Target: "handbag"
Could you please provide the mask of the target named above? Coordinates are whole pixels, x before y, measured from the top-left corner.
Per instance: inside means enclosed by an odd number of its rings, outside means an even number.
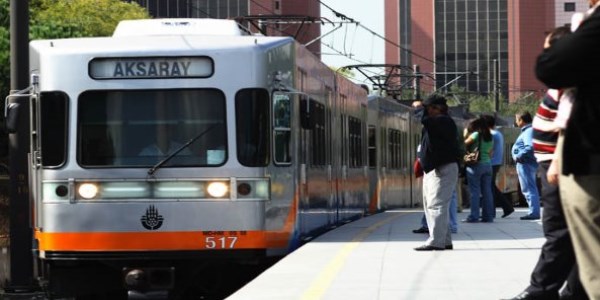
[[[480,158],[480,153],[479,149],[481,145],[481,140],[479,136],[478,137],[478,146],[471,151],[467,151],[465,155],[464,156],[464,161],[465,165],[470,166],[477,164]]]
[[[424,170],[423,172],[422,166],[418,158],[416,158],[413,166],[413,170],[416,178],[422,177],[424,174]]]
[[[469,166],[470,165],[474,165],[478,163],[479,159],[479,152],[478,148],[476,148],[471,152],[467,152],[464,156],[464,161],[465,165]]]

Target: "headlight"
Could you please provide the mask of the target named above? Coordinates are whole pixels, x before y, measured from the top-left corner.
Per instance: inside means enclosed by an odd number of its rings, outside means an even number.
[[[229,189],[227,184],[223,182],[211,182],[207,187],[207,191],[210,196],[212,197],[219,198],[223,197],[228,193],[228,189]]]
[[[78,186],[78,193],[82,198],[87,199],[92,199],[96,197],[98,193],[98,188],[96,184],[90,183],[84,183]]]
[[[240,179],[237,183],[237,195],[236,200],[248,200],[252,201],[259,200],[263,200],[268,201],[270,197],[269,180]]]

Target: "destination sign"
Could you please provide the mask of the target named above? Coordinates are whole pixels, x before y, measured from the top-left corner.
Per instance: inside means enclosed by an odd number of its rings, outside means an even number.
[[[212,58],[204,57],[129,57],[125,58],[96,58],[91,61],[89,65],[89,72],[91,78],[98,79],[148,79],[171,78],[204,78],[212,76],[214,69]]]

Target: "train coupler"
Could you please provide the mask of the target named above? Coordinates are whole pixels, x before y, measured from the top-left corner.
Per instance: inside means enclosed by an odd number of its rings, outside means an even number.
[[[171,267],[164,268],[154,267],[149,268],[145,267],[140,268],[124,268],[123,270],[125,286],[128,292],[128,300],[140,300],[144,299],[149,300],[157,300],[168,299],[169,290],[170,290],[174,287],[175,275],[175,268]]]

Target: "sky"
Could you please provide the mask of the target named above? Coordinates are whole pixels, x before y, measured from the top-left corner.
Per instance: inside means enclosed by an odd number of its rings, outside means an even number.
[[[384,64],[384,41],[380,38],[372,34],[368,31],[354,24],[344,24],[343,26],[332,33],[322,38],[321,53],[321,57],[324,63],[333,67],[340,67],[349,65],[364,64]],[[334,10],[348,17],[353,19],[379,35],[384,36],[384,0],[322,0],[320,1]],[[321,16],[333,22],[343,21],[334,15],[332,11],[323,5],[321,7]],[[338,26],[329,24],[321,26],[321,33],[323,36]],[[354,71],[355,76],[359,82],[366,81],[365,83],[371,83],[360,74],[361,73]],[[337,52],[345,53],[351,55],[352,59],[338,53]],[[330,49],[331,45],[335,50]]]

